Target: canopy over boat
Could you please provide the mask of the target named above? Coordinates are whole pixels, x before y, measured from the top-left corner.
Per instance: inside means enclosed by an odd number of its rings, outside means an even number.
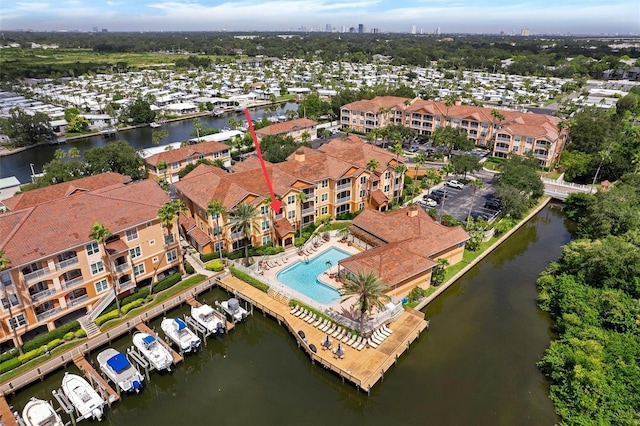
[[[124,354],[119,353],[107,360],[108,366],[118,374],[122,372],[131,366],[130,362],[128,360]]]

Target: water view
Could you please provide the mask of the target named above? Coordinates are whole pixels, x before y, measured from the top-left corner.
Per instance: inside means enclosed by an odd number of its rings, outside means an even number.
[[[537,308],[536,278],[546,265],[560,254],[560,247],[571,239],[561,210],[551,204],[425,309],[431,325],[390,370],[382,382],[373,387],[370,396],[341,381],[339,377],[310,362],[283,326],[258,312],[222,338],[209,339],[206,347],[180,364],[169,374],[151,373],[151,380],[139,395],[128,395],[106,412],[105,424],[124,426],[145,424],[232,425],[254,424],[275,425],[303,423],[313,425],[342,424],[385,425],[433,424],[444,425],[552,425],[558,420],[548,397],[548,384],[535,366],[551,338],[549,317]],[[51,390],[60,387],[63,370],[8,399],[20,411],[31,396],[52,400]],[[211,303],[229,297],[219,289],[204,294],[199,300]],[[112,343],[115,348],[124,351],[131,343],[131,335],[126,335]],[[181,316],[190,312],[186,305],[171,312],[167,316]],[[149,324],[160,332],[160,317]],[[95,362],[96,353],[90,354],[89,359]]]

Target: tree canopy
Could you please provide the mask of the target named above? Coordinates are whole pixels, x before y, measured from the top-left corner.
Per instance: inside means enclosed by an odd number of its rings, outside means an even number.
[[[284,162],[288,156],[301,146],[309,146],[308,143],[297,143],[291,136],[275,135],[270,135],[263,137],[260,143],[261,151],[265,160],[274,163]]]
[[[55,135],[49,125],[50,117],[44,113],[38,111],[33,115],[28,114],[19,108],[15,107],[9,111],[10,115],[6,118],[0,119],[0,131],[8,136],[14,143],[18,147],[27,146],[43,142]]]
[[[534,158],[514,156],[501,164],[501,173],[497,175],[496,193],[501,200],[504,207],[504,213],[512,216],[516,218],[522,217],[537,201],[544,193],[544,186],[537,172],[539,165]]]

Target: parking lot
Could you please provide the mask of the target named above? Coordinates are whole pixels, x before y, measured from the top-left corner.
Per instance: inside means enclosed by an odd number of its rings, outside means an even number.
[[[430,190],[432,191],[446,186],[447,190],[446,194],[442,199],[434,208],[438,211],[438,215],[448,214],[460,221],[466,221],[468,215],[470,210],[479,214],[484,215],[486,219],[491,220],[495,218],[497,211],[483,207],[488,200],[493,198],[494,190],[494,174],[483,170],[470,174],[467,178],[480,178],[484,183],[484,187],[476,191],[475,198],[473,195],[473,188],[466,186],[462,189],[453,188],[448,186],[443,182]],[[430,194],[426,189],[419,194],[412,200],[426,209],[431,208],[425,205],[423,196]],[[450,180],[459,178],[455,176],[450,176],[445,179]]]

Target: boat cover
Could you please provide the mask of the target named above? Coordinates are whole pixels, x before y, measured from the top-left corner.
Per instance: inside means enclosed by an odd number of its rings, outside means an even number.
[[[130,363],[124,354],[119,353],[107,360],[107,365],[118,374],[130,367]]]
[[[177,330],[180,331],[186,328],[186,324],[180,319],[178,318],[176,318],[174,319],[177,325]]]
[[[156,340],[153,336],[149,335],[147,336],[146,336],[142,339],[143,341],[146,345],[150,345],[156,341]]]

